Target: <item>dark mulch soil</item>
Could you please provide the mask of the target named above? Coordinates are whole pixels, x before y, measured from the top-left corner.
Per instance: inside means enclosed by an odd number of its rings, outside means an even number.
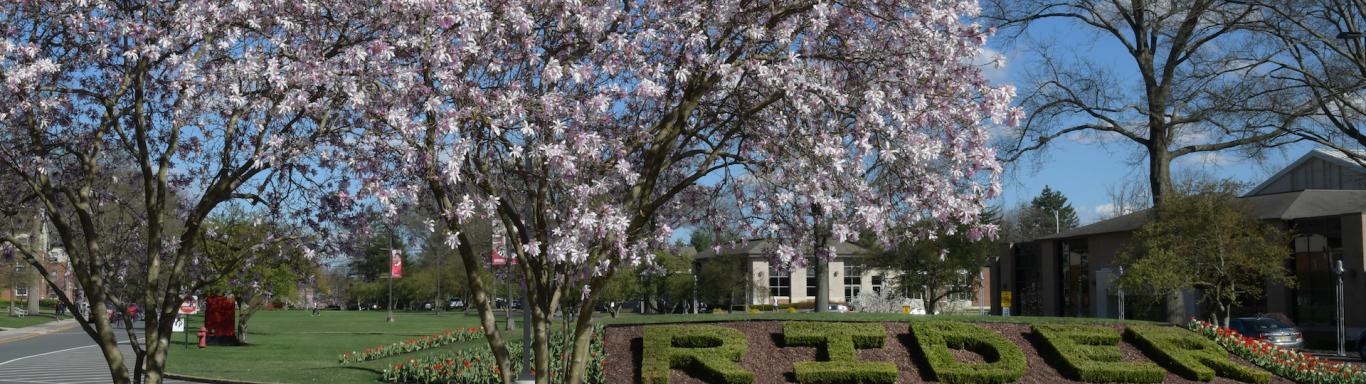
[[[769,321],[718,323],[717,325],[738,329],[748,337],[749,350],[739,365],[756,374],[756,384],[794,383],[792,363],[799,361],[817,360],[818,349],[813,347],[783,347],[781,322]],[[897,383],[919,383],[930,382],[925,365],[910,337],[907,323],[884,323],[888,330],[888,338],[883,348],[858,351],[860,358],[867,361],[894,361],[901,372]],[[608,328],[606,332],[606,348],[608,355],[606,369],[608,383],[639,383],[643,328],[639,326]],[[1040,355],[1040,342],[1032,333],[1027,324],[976,324],[994,331],[1016,343],[1026,355],[1030,368],[1018,382],[1023,383],[1073,383],[1060,374],[1056,366],[1057,356]],[[670,375],[670,384],[703,384],[707,383],[687,372],[673,369]],[[1135,346],[1123,341],[1120,346],[1126,361],[1150,361]],[[965,362],[983,362],[983,357],[973,352],[955,351],[955,357]],[[1165,383],[1194,383],[1169,372]],[[1271,383],[1292,383],[1294,382],[1273,376]],[[1235,383],[1237,382],[1217,377],[1212,383]],[[1251,365],[1235,357],[1235,361],[1247,366]],[[917,351],[914,357],[910,351]]]

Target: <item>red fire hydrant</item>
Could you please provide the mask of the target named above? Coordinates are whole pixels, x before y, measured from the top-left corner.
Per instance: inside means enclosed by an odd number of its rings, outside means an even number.
[[[199,339],[198,347],[202,349],[207,347],[207,332],[206,328],[201,326],[198,331],[198,335]]]

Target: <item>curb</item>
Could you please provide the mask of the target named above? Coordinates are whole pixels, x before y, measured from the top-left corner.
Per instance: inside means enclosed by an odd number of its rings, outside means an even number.
[[[273,383],[250,381],[200,377],[170,373],[163,373],[163,378],[201,383],[220,384],[273,384]]]

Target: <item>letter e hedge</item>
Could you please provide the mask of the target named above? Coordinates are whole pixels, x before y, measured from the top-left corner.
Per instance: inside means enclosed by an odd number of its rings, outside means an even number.
[[[1158,365],[1147,362],[1123,362],[1123,355],[1119,347],[1121,332],[1116,328],[1067,325],[1033,325],[1033,332],[1043,340],[1046,348],[1050,348],[1060,357],[1064,372],[1073,378],[1085,382],[1100,383],[1113,382],[1136,383],[1160,383],[1165,379],[1167,372]]]

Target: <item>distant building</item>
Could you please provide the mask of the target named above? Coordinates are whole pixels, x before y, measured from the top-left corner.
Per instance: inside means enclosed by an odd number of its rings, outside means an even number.
[[[814,265],[784,271],[771,264],[766,252],[774,245],[769,240],[750,240],[732,246],[722,245],[719,253],[712,249],[704,250],[694,257],[699,262],[721,255],[744,255],[746,262],[741,265],[751,280],[750,288],[745,294],[745,299],[750,305],[814,303],[817,295],[817,277]],[[887,289],[893,289],[894,272],[869,267],[863,259],[868,256],[868,250],[850,243],[835,244],[836,258],[829,263],[829,296],[831,304],[849,304],[863,292],[880,293]],[[941,305],[949,300],[964,300],[972,302],[971,307],[988,307],[990,302],[989,294],[990,278],[989,267],[976,271],[963,271],[965,275],[969,273],[981,275],[982,281],[971,293],[950,295]],[[924,299],[928,292],[916,290],[903,295],[913,299]]]
[[[1329,267],[1339,259],[1345,267],[1344,282],[1347,327],[1350,335],[1359,334],[1366,326],[1366,306],[1351,303],[1366,303],[1366,177],[1366,168],[1334,152],[1314,149],[1261,183],[1241,198],[1259,218],[1279,223],[1292,230],[1296,237],[1290,246],[1293,256],[1286,266],[1298,283],[1293,288],[1267,282],[1263,299],[1236,311],[1236,315],[1254,315],[1260,313],[1283,313],[1308,333],[1334,334],[1336,277]],[[1026,315],[1116,318],[1118,314],[1118,297],[1114,282],[1118,274],[1116,259],[1118,253],[1129,244],[1133,232],[1148,221],[1149,214],[1146,210],[1117,217],[1012,246],[992,268],[999,277],[992,287],[993,313],[1001,313],[1001,291],[1012,292],[1011,315]],[[1140,298],[1130,296],[1126,303],[1126,318],[1165,319],[1165,308],[1139,307]],[[1197,304],[1194,294],[1187,294],[1183,304],[1186,315],[1202,315],[1208,312]]]

